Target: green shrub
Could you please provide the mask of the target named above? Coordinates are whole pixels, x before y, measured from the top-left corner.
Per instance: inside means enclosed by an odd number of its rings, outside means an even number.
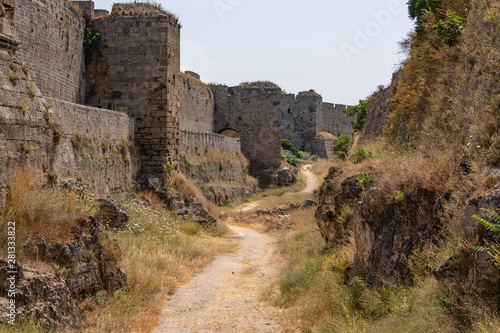
[[[298,158],[302,160],[302,156],[299,150],[296,148],[294,146],[288,139],[282,139],[281,142],[281,147],[284,149],[289,151]]]
[[[358,148],[358,149],[355,154],[351,157],[351,162],[355,164],[359,164],[360,163],[364,160],[370,157],[371,157],[372,153],[362,148]]]
[[[332,152],[334,156],[341,158],[345,158],[352,143],[352,141],[350,137],[346,135],[340,135],[337,139],[333,140],[332,148]]]
[[[429,11],[435,13],[438,8],[440,7],[443,2],[443,0],[409,0],[408,3],[409,8],[408,11],[410,18],[415,19],[417,19],[421,17],[425,12]]]
[[[448,12],[446,16],[448,17],[445,20],[441,19],[433,27],[438,35],[442,38],[444,43],[450,47],[456,45],[461,35],[464,23],[464,19],[462,17],[458,16],[453,12]]]
[[[373,174],[371,170],[369,170],[365,172],[359,172],[356,174],[357,180],[356,185],[362,189],[364,189],[368,183],[374,180],[374,178]]]
[[[97,30],[89,28],[85,28],[85,34],[83,43],[85,60],[85,65],[87,66],[91,63],[93,59],[93,55],[96,54],[100,57],[102,56],[101,48],[102,44],[102,33]]]
[[[296,165],[302,161],[302,160],[303,159],[299,158],[290,151],[285,149],[282,146],[281,148],[281,159],[286,162],[292,165],[293,166],[298,166]]]

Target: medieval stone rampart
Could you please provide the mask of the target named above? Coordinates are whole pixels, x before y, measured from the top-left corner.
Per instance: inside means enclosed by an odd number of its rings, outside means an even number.
[[[83,106],[51,98],[44,98],[31,76],[23,71],[21,64],[12,57],[0,50],[0,115],[0,187],[0,205],[5,202],[9,177],[22,166],[28,165],[35,170],[40,170],[60,179],[75,178],[88,182],[98,194],[103,194],[131,184],[136,170],[132,153],[133,127],[131,120],[126,114]]]
[[[58,0],[46,0],[42,1],[30,0],[18,0],[15,9],[14,18],[17,34],[17,39],[21,42],[16,54],[22,63],[28,64],[40,90],[46,96],[76,103],[84,103],[85,88],[83,46],[83,39],[85,28],[85,20],[79,11],[75,9],[70,2]]]
[[[183,130],[199,132],[213,132],[214,99],[213,94],[209,86],[205,84],[193,75],[189,74],[180,73],[180,78],[179,82],[180,86],[180,129]]]
[[[180,149],[182,152],[194,154],[198,153],[198,150],[203,151],[212,149],[216,150],[225,151],[235,154],[241,152],[241,148],[240,139],[233,138],[211,132],[196,132],[181,130],[180,133]]]
[[[345,113],[341,112],[349,107],[349,106],[341,104],[336,104],[323,102],[323,106],[322,115],[322,120],[319,124],[319,132],[327,132],[332,134],[337,137],[341,135],[350,135],[352,132],[352,126],[351,122],[354,118],[348,117]]]
[[[281,122],[282,115],[281,110],[281,88],[270,85],[244,87],[240,86],[232,87],[214,85],[211,86],[215,99],[214,128],[216,132],[229,128],[238,132],[240,136],[242,152],[250,163],[250,173],[259,176],[264,176],[278,169],[281,163],[280,152]]]
[[[352,128],[351,124],[352,118],[341,112],[349,106],[323,102],[320,95],[312,91],[298,93],[296,97],[293,93],[283,97],[281,101],[282,117],[281,129],[282,131],[281,138],[290,140],[297,149],[310,152],[324,158],[328,158],[330,155],[331,140],[315,140],[316,134],[320,132],[327,132],[337,137],[343,134],[348,135],[352,134]]]

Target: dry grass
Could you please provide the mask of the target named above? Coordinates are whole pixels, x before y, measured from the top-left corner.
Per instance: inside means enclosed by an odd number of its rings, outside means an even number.
[[[152,206],[156,207],[160,207],[164,205],[165,203],[159,198],[157,194],[150,190],[148,190],[146,191],[138,192],[137,194],[145,198],[150,202]]]
[[[235,244],[229,239],[224,236],[227,230],[219,226],[217,230],[203,229],[196,223],[180,220],[172,217],[168,211],[160,207],[156,208],[147,207],[133,201],[128,200],[123,203],[125,209],[131,216],[128,229],[120,232],[116,232],[110,235],[118,241],[123,252],[121,266],[128,277],[128,290],[102,296],[101,305],[96,305],[98,294],[89,306],[91,310],[86,314],[90,325],[85,332],[148,332],[158,325],[159,315],[169,295],[171,295],[195,273],[199,272],[210,263],[216,255],[230,252],[235,249]]]
[[[8,204],[3,210],[0,216],[3,225],[7,221],[15,221],[18,240],[18,244],[30,237],[45,237],[49,243],[68,240],[70,233],[70,227],[80,219],[85,217],[95,209],[86,197],[78,197],[75,193],[55,187],[46,186],[47,179],[44,174],[28,167],[24,167],[9,176],[9,197]],[[6,236],[2,233],[0,237],[3,244],[6,240]],[[21,247],[18,253],[22,255]],[[7,248],[2,245],[2,250]]]

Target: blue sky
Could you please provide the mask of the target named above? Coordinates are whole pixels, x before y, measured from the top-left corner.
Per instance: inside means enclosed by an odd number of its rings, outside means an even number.
[[[406,0],[361,0],[357,1],[293,0],[159,0],[164,8],[178,15],[183,26],[181,33],[181,70],[191,70],[200,74],[203,81],[235,85],[247,81],[266,80],[273,81],[290,93],[313,89],[322,95],[324,101],[345,104],[357,104],[358,100],[366,97],[380,85],[387,85],[404,56],[399,53],[399,42],[412,30],[413,22],[408,18]],[[113,1],[96,0],[95,8],[111,10]]]

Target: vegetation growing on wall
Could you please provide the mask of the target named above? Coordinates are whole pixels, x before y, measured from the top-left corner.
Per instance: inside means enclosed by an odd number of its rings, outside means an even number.
[[[93,61],[94,54],[100,57],[103,55],[101,50],[102,46],[102,33],[98,30],[86,27],[85,32],[83,43],[84,52],[85,60],[85,65],[87,66]]]

